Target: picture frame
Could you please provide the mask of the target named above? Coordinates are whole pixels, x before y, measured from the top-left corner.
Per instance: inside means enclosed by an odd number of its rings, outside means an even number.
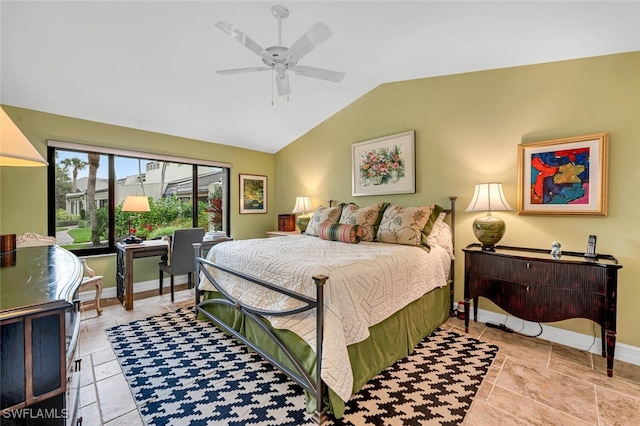
[[[239,179],[240,183],[239,190],[240,214],[262,214],[267,213],[267,176],[260,175],[240,174]]]
[[[415,131],[411,130],[400,133],[352,144],[352,196],[358,196],[415,193]]]
[[[518,145],[518,178],[517,213],[524,215],[580,215],[607,216],[608,188],[607,184],[608,166],[608,133],[597,133],[585,135],[523,144]]]

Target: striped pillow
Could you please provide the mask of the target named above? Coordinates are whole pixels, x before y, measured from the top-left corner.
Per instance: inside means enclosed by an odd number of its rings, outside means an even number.
[[[318,227],[318,237],[325,240],[337,241],[354,244],[356,244],[360,242],[363,236],[363,228],[359,225],[344,224],[325,222]]]

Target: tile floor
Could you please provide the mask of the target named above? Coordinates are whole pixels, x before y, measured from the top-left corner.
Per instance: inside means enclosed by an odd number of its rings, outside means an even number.
[[[500,351],[483,383],[465,420],[464,425],[640,425],[640,366],[616,361],[612,378],[606,377],[606,364],[603,358],[589,353],[538,339],[527,338],[493,329],[478,323],[471,326],[470,335],[497,344]],[[83,359],[81,399],[81,414],[85,426],[143,425],[135,403],[104,331],[108,327],[133,321],[191,305],[193,301],[193,290],[184,289],[175,293],[175,303],[170,303],[170,295],[136,294],[133,311],[126,311],[114,301],[105,301],[104,312],[99,317],[91,307],[83,308],[79,351]],[[453,317],[443,327],[464,333],[464,322]]]

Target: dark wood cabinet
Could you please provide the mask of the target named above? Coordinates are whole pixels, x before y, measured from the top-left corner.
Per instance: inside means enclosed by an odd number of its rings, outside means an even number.
[[[79,307],[76,295],[82,279],[82,266],[78,258],[71,253],[57,246],[18,248],[15,254],[16,264],[0,269],[0,414],[2,425],[68,425],[76,423],[79,398],[80,361],[75,357],[79,331]]]
[[[548,250],[497,246],[495,251],[482,250],[479,245],[473,244],[464,249],[465,257],[465,280],[464,287],[465,309],[465,328],[467,333],[470,315],[470,301],[473,300],[474,321],[477,321],[478,297],[485,297],[510,314],[529,321],[540,322],[552,322],[575,318],[586,318],[600,325],[602,332],[602,356],[607,358],[607,374],[612,377],[616,335],[617,296],[617,272],[622,267],[613,256],[603,255],[597,258],[584,258],[581,253],[565,252],[559,257],[553,257]]]

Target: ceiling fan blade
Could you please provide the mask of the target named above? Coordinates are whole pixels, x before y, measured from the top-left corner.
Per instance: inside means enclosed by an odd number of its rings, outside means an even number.
[[[316,22],[309,30],[288,49],[286,53],[295,55],[295,61],[298,61],[332,35],[332,33],[328,26],[320,22]]]
[[[331,70],[300,65],[293,68],[293,72],[298,75],[308,77],[331,81],[336,83],[341,81],[345,77],[345,73]]]
[[[239,42],[259,56],[262,54],[263,48],[240,30],[232,24],[224,21],[218,21],[215,25],[231,37]]]
[[[271,69],[267,67],[248,67],[246,68],[232,69],[222,70],[218,70],[214,71],[218,74],[225,75],[227,75],[243,73],[251,72],[266,71]]]
[[[277,74],[275,77],[276,84],[278,93],[279,96],[283,96],[291,94],[290,93],[289,79],[287,74],[286,73],[284,74]]]

